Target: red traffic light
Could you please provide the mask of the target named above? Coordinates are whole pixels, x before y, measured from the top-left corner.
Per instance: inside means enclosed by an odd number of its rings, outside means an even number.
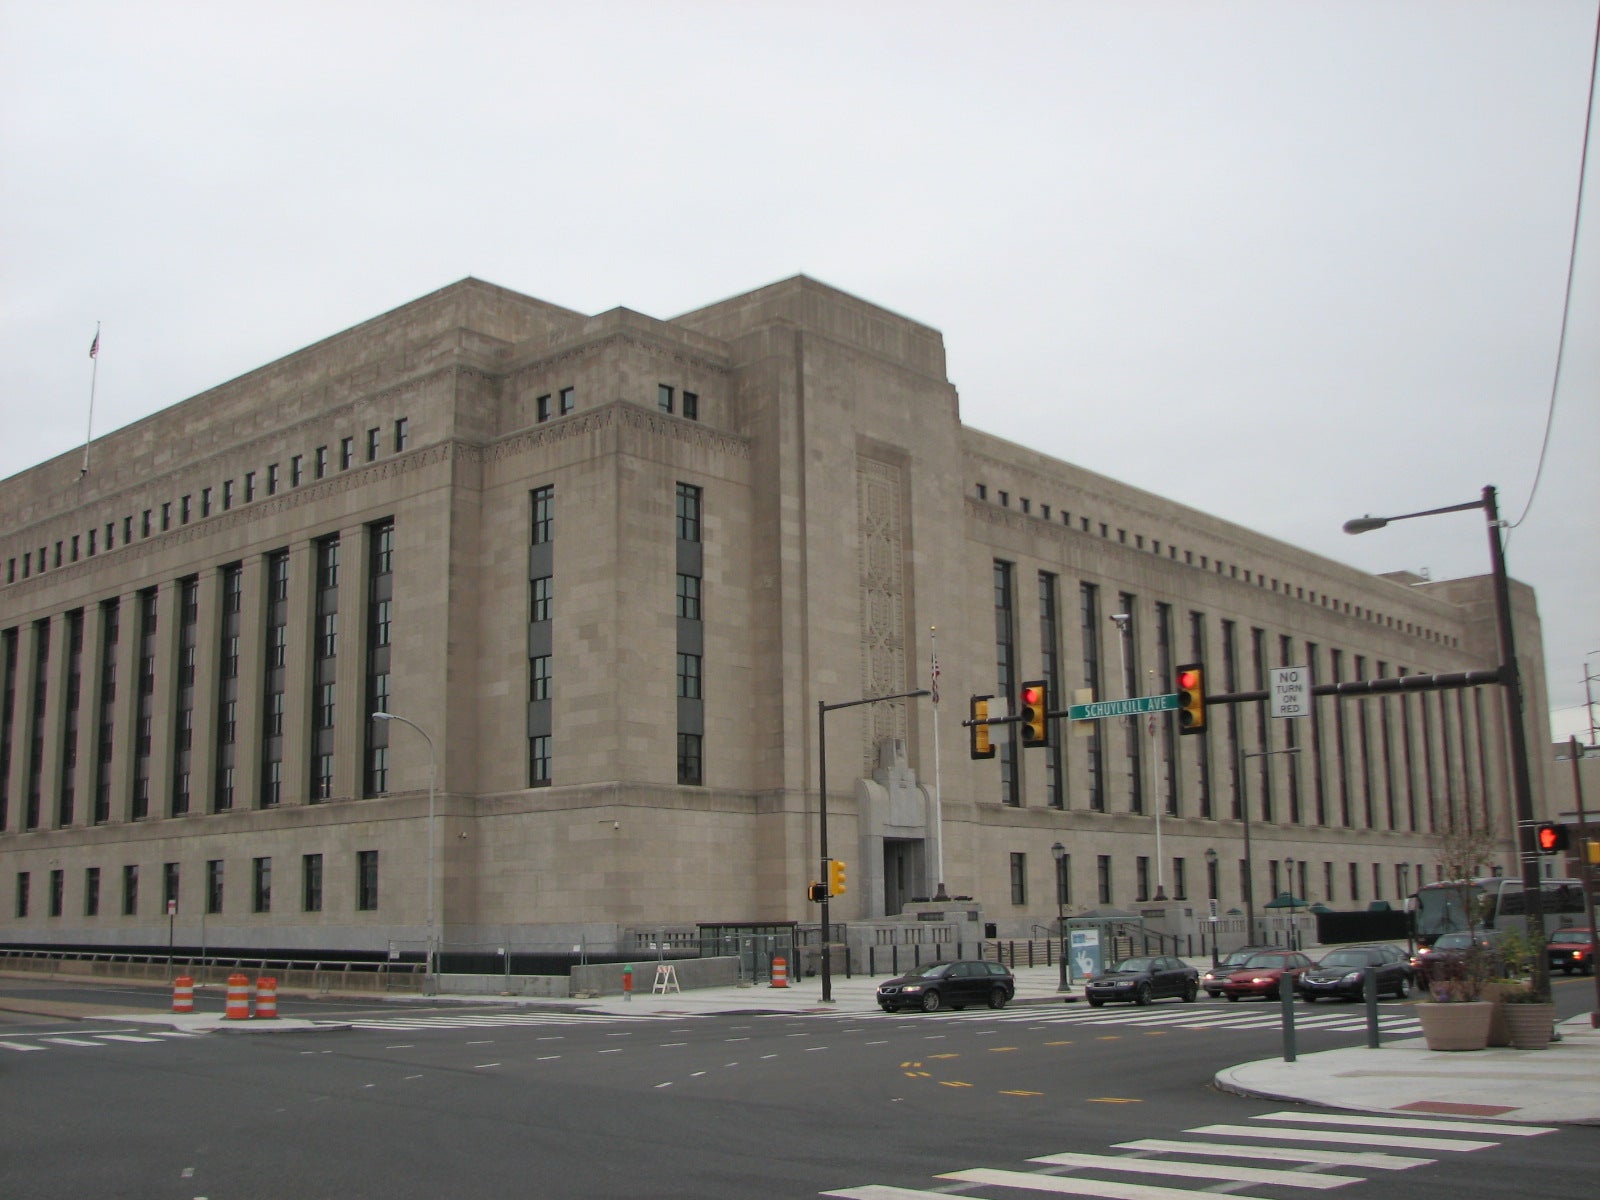
[[[1041,703],[1043,696],[1043,689],[1036,686],[1030,686],[1022,689],[1022,699],[1025,705],[1037,705]]]
[[[1182,689],[1194,689],[1200,684],[1200,673],[1192,668],[1178,673],[1178,686]]]

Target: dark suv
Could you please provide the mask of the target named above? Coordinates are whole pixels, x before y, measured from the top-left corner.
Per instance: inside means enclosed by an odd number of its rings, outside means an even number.
[[[933,1012],[945,1007],[959,1010],[970,1004],[986,1003],[990,1008],[1000,1009],[1015,995],[1014,976],[1003,964],[985,960],[960,960],[926,964],[879,985],[876,1001],[886,1013],[903,1008],[918,1008],[926,1012]]]
[[[1296,985],[1302,1000],[1308,1003],[1326,997],[1363,998],[1369,971],[1376,976],[1376,990],[1379,995],[1390,994],[1404,1000],[1409,992],[1412,970],[1408,955],[1396,946],[1379,944],[1341,946],[1331,950],[1311,969],[1301,974]]]

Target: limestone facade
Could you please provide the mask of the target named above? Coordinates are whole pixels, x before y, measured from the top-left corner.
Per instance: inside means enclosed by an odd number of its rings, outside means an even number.
[[[1211,693],[1253,689],[1266,666],[1309,664],[1319,680],[1492,667],[1497,657],[1487,581],[1374,577],[963,425],[935,331],[802,276],[665,321],[621,309],[589,317],[469,278],[96,440],[87,474],[73,452],[0,483],[0,944],[218,947],[412,953],[426,941],[429,860],[446,948],[609,946],[621,931],[720,922],[815,921],[805,884],[820,877],[818,723],[826,720],[830,852],[853,865],[835,920],[883,916],[947,884],[1013,937],[1055,920],[1059,884],[1068,912],[1165,893],[1205,904],[1216,849],[1215,891],[1225,909],[1242,902],[1241,761],[1258,903],[1283,886],[1340,908],[1397,900],[1432,868],[1437,831],[1462,820],[1511,829],[1501,696],[1495,688],[1356,701],[1323,698],[1302,722],[1268,721],[1257,704],[1211,707],[1204,737],[1170,735],[1167,718],[1105,721],[1087,737],[1058,722],[1055,747],[968,758],[967,698],[1048,677],[1055,709],[1089,687],[1101,698],[1169,692],[1175,663],[1204,661]],[[1539,626],[1532,591],[1514,588],[1531,746],[1547,744]],[[927,687],[936,648],[941,703],[918,699],[819,712],[824,704]],[[376,706],[413,723],[371,721]]]

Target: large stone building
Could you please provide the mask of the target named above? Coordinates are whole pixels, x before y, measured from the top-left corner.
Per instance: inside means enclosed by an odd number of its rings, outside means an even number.
[[[1286,890],[1341,908],[1399,899],[1432,871],[1438,830],[1465,822],[1511,828],[1501,694],[1495,689],[1317,701],[1309,720],[1270,720],[1262,704],[1212,705],[1204,736],[1177,737],[1170,718],[1100,720],[1039,749],[1003,745],[991,761],[968,758],[967,697],[1045,678],[1057,709],[1082,691],[1104,698],[1170,692],[1176,663],[1203,661],[1213,694],[1258,688],[1270,666],[1306,664],[1324,682],[1490,666],[1497,661],[1488,581],[1374,577],[962,425],[939,332],[802,277],[663,321],[621,308],[592,317],[467,279],[96,440],[86,475],[72,452],[0,483],[0,944],[178,945],[348,952],[421,947],[433,898],[446,947],[610,945],[631,929],[816,920],[805,886],[819,875],[819,705],[927,687],[936,648],[942,704],[922,698],[831,710],[826,717],[830,852],[850,865],[835,920],[892,915],[939,886],[974,898],[1001,934],[1023,936],[1067,912],[1165,895],[1235,908],[1245,894],[1242,805],[1249,805],[1255,896]],[[1538,622],[1530,590],[1514,587],[1532,745],[1548,745]]]

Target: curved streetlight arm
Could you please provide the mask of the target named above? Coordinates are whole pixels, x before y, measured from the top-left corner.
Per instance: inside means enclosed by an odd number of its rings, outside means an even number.
[[[1372,531],[1383,527],[1392,522],[1415,518],[1483,508],[1487,507],[1486,500],[1481,500],[1389,517],[1377,517],[1367,516],[1346,521],[1343,526],[1343,533],[1354,535]]]

